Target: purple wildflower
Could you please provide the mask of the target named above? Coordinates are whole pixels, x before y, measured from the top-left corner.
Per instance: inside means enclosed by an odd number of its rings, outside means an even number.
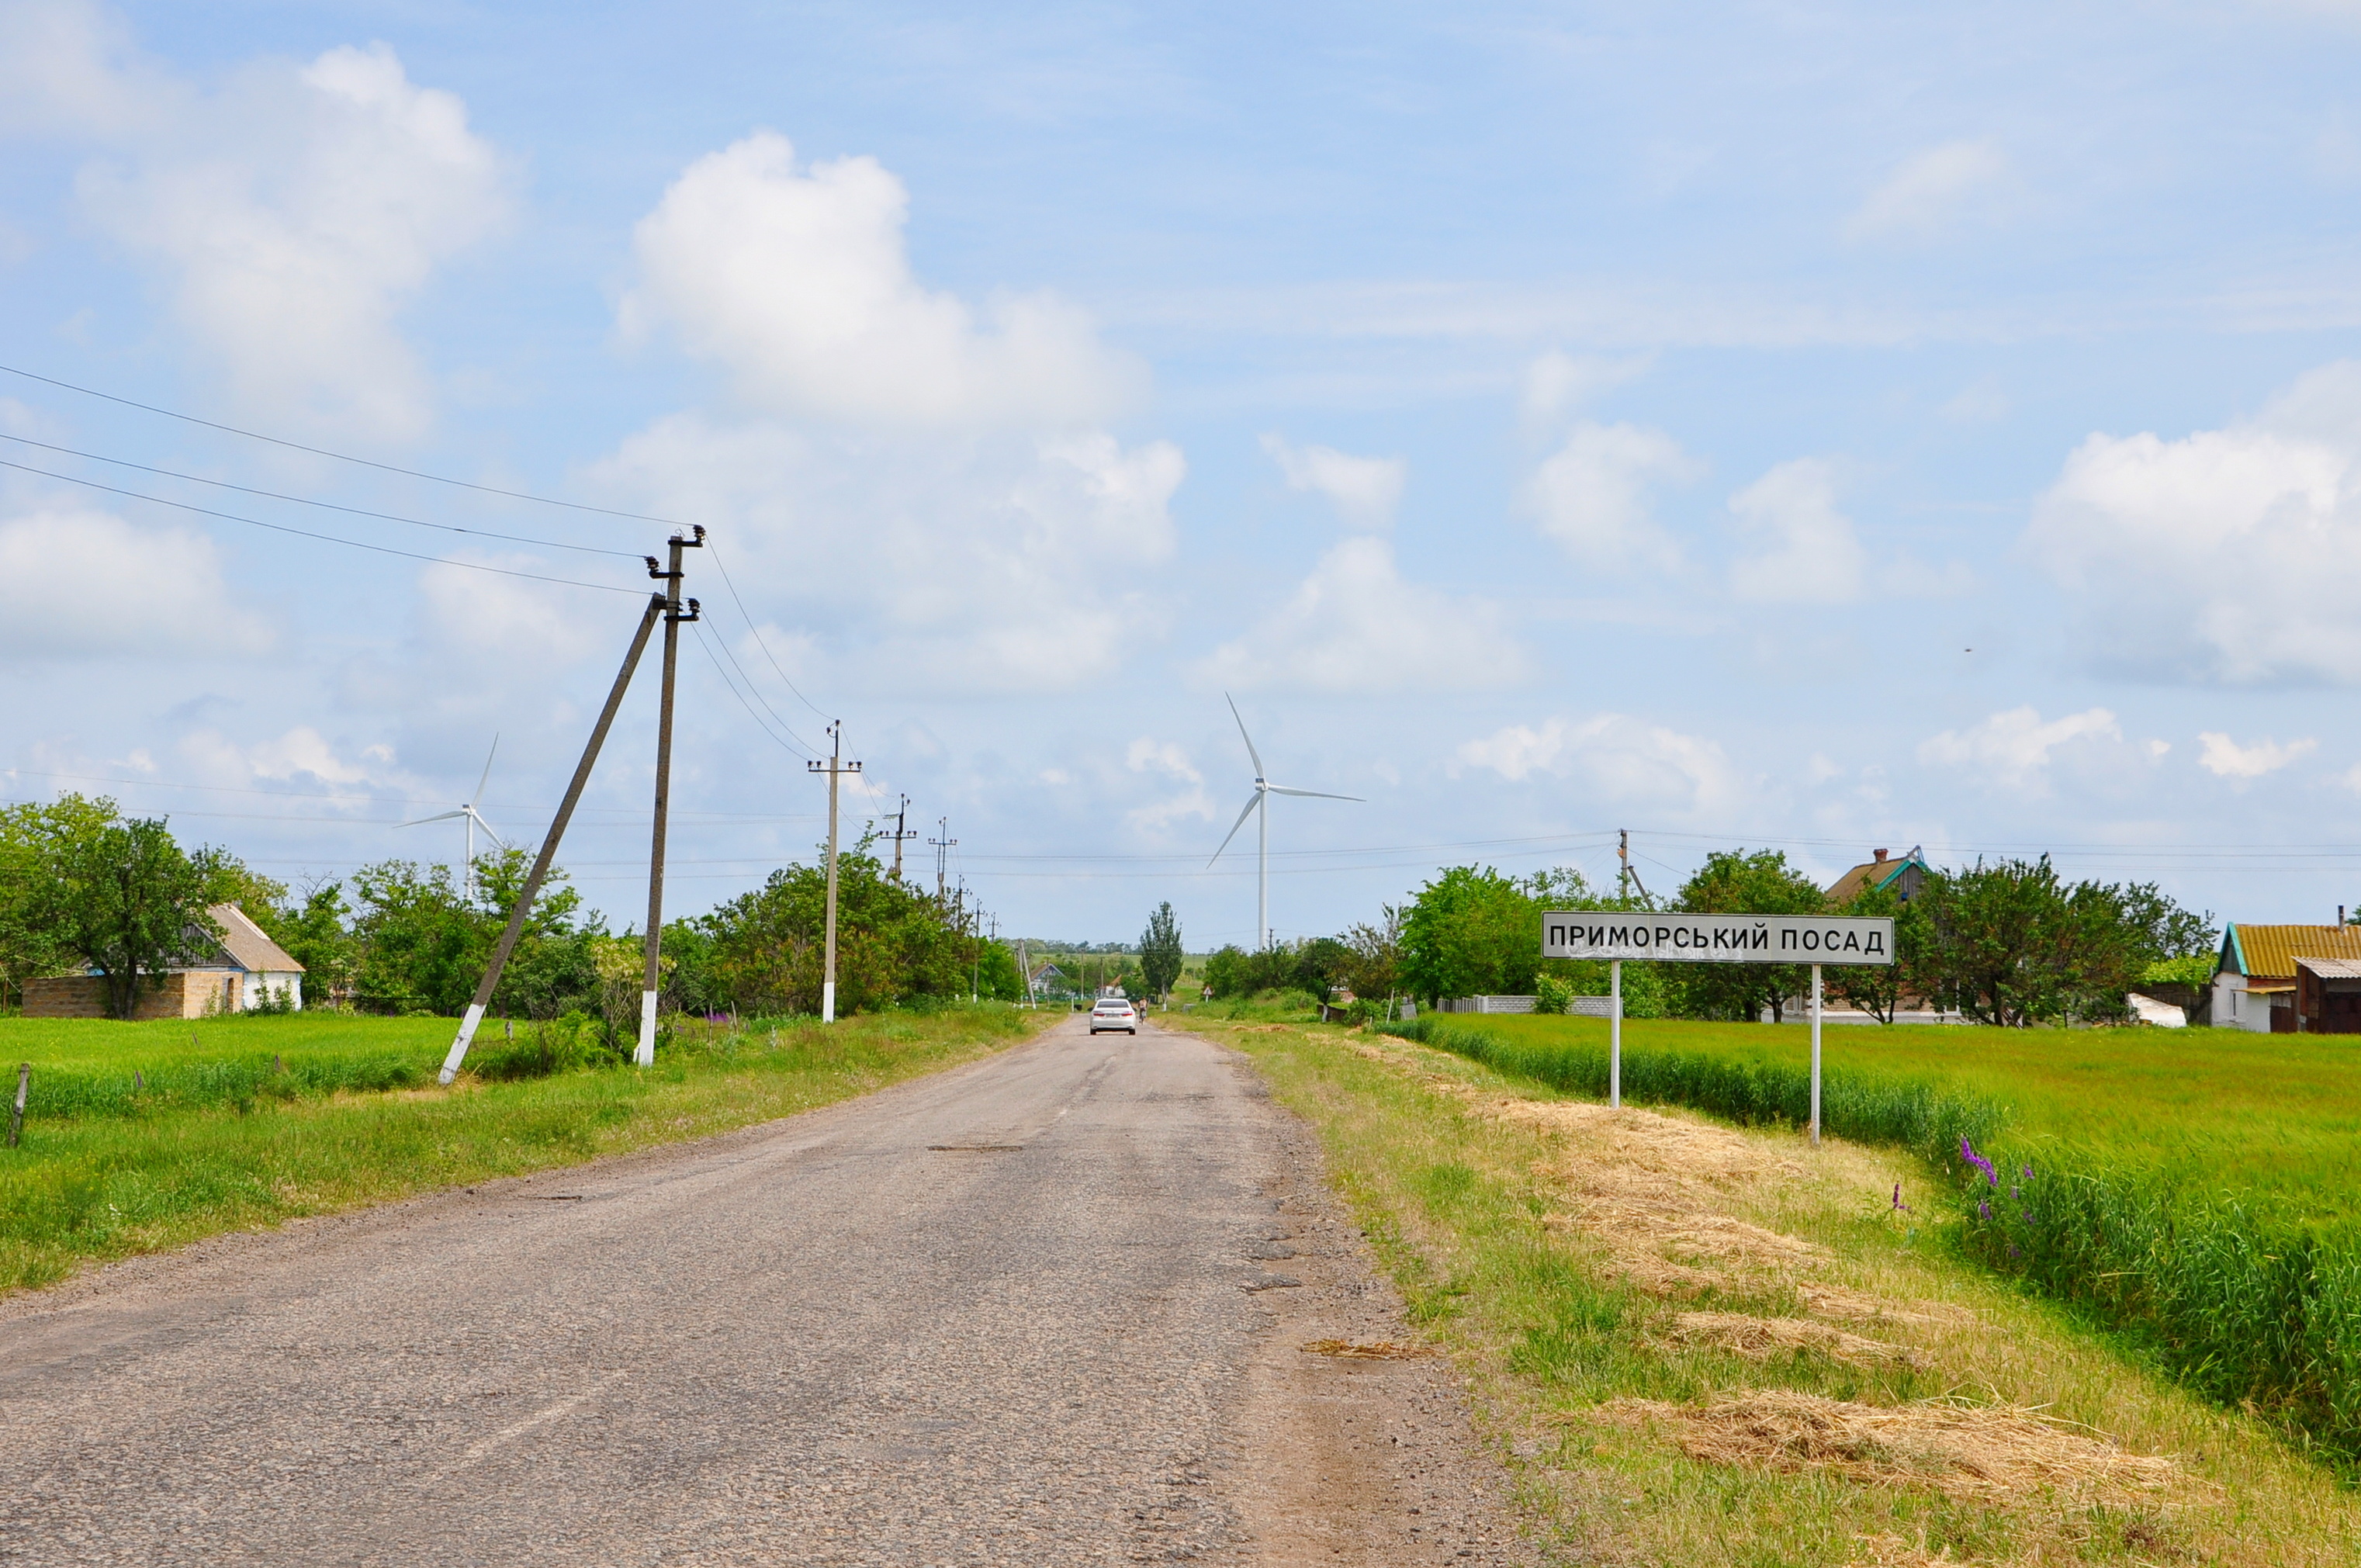
[[[1910,1207],[1902,1201],[1901,1185],[1898,1181],[1894,1186],[1893,1197],[1893,1209],[1896,1212],[1911,1212]]]
[[[1982,1171],[1987,1178],[1988,1186],[1997,1188],[1996,1168],[1992,1161],[1974,1151],[1970,1138],[1963,1135],[1960,1145],[1961,1157],[1966,1162]]]
[[[2013,1257],[2018,1257],[2022,1255],[2019,1248],[2015,1245],[2011,1245],[2008,1249],[2009,1255]]]
[[[2022,1201],[2022,1196],[2021,1188],[2013,1185],[2011,1191],[2013,1200]]]
[[[2034,1168],[2028,1164],[2022,1168],[2023,1178],[2028,1181],[2034,1179]]]
[[[1980,1217],[1988,1223],[1992,1217],[1991,1210],[1988,1201],[1981,1201],[1978,1206]]]

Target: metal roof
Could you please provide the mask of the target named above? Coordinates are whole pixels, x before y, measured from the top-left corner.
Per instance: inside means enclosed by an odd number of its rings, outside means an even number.
[[[2361,959],[2301,957],[2295,960],[2299,968],[2322,980],[2361,981]]]
[[[1839,878],[1828,890],[1827,896],[1832,905],[1842,905],[1867,888],[1882,888],[1899,877],[1906,867],[1915,864],[1926,868],[1921,847],[1915,847],[1902,856],[1876,860],[1855,866]]]
[[[2253,925],[2234,923],[2225,927],[2220,966],[2224,970],[2247,975],[2292,979],[2297,958],[2321,958],[2361,960],[2361,927],[2327,925]]]

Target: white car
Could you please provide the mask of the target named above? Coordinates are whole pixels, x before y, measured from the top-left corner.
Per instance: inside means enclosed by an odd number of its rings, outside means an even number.
[[[1090,1032],[1093,1036],[1102,1031],[1122,1030],[1137,1036],[1140,1016],[1131,1001],[1123,997],[1101,998],[1093,1007],[1090,1016]]]

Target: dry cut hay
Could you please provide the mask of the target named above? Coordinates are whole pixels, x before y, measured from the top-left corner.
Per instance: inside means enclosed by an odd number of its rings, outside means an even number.
[[[1363,1343],[1330,1338],[1309,1342],[1300,1347],[1303,1353],[1338,1358],[1378,1360],[1420,1358],[1439,1354],[1434,1347],[1418,1343],[1385,1341]]]
[[[1735,1313],[1686,1312],[1674,1317],[1672,1335],[1683,1343],[1713,1345],[1755,1361],[1809,1348],[1863,1367],[1897,1366],[1922,1371],[1931,1364],[1918,1353],[1806,1320],[1788,1318],[1762,1318]]]
[[[1597,1417],[1626,1424],[1672,1426],[1682,1449],[1699,1462],[1791,1472],[1819,1469],[1865,1485],[1924,1486],[1952,1497],[1985,1502],[2022,1501],[2024,1494],[2041,1488],[2071,1495],[2079,1503],[2120,1505],[2152,1499],[2180,1477],[2180,1466],[2170,1458],[2131,1454],[2100,1435],[2076,1431],[2027,1409],[1936,1402],[1885,1408],[1839,1401],[1794,1391],[1765,1389],[1697,1406],[1624,1398],[1598,1408]]]
[[[1949,1303],[1915,1299],[1904,1305],[1860,1291],[1806,1281],[1795,1287],[1809,1310],[1823,1317],[1859,1322],[1883,1321],[1922,1327],[1971,1327],[1980,1321],[1971,1310]]]

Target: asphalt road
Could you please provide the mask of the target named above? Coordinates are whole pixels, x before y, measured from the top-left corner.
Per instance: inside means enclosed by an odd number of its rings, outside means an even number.
[[[1306,1182],[1307,1142],[1235,1057],[1191,1036],[1084,1036],[1075,1022],[996,1058],[794,1119],[669,1149],[136,1261],[0,1310],[0,1562],[35,1563],[1050,1563],[1148,1561],[1513,1561],[1512,1533],[1436,1364],[1332,1364],[1296,1351],[1322,1312],[1379,1332],[1390,1310],[1317,1182]]]

